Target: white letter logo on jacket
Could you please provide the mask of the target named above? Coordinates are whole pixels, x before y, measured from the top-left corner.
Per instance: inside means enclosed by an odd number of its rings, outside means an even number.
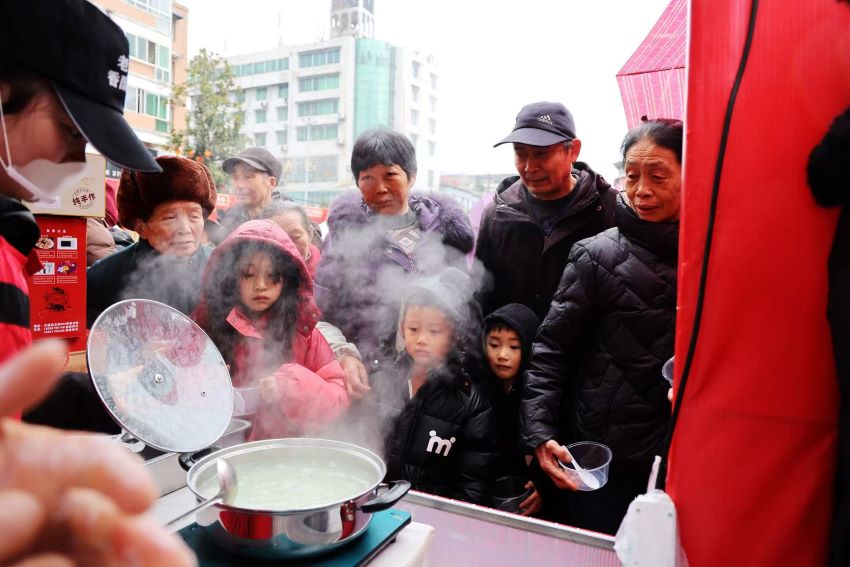
[[[429,431],[430,438],[427,445],[426,451],[434,453],[438,455],[443,451],[443,456],[448,456],[449,452],[456,440],[454,436],[449,439],[443,439],[438,436],[435,430]]]

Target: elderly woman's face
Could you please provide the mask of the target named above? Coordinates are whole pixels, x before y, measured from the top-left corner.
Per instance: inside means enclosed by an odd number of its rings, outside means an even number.
[[[410,189],[414,183],[415,177],[409,177],[405,171],[397,165],[386,166],[379,164],[364,170],[359,173],[357,184],[366,203],[375,214],[386,215],[398,215],[407,213],[409,209],[408,200]]]
[[[273,219],[287,234],[296,246],[302,257],[306,260],[309,256],[309,249],[311,242],[311,233],[304,225],[303,221],[299,213],[292,211],[285,211],[274,216]]]
[[[650,140],[641,140],[632,146],[627,153],[625,163],[626,191],[629,201],[640,219],[652,222],[678,221],[680,212],[681,166],[672,150],[657,145]]]
[[[192,201],[171,201],[157,206],[148,220],[140,222],[137,229],[141,237],[148,241],[150,245],[162,254],[184,257],[193,255],[200,245],[204,227],[204,212],[200,204]]]

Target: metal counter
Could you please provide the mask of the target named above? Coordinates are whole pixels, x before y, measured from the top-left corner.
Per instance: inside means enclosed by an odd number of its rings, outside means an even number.
[[[431,565],[514,565],[539,566],[550,565],[584,567],[621,567],[613,548],[614,538],[608,535],[500,511],[419,492],[412,491],[395,507],[411,513],[415,521],[435,527],[434,540],[429,559]]]

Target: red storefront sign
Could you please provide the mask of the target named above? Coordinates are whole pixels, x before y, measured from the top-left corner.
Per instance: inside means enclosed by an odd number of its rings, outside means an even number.
[[[46,216],[36,215],[40,231],[40,237],[36,244],[36,253],[43,266],[42,270],[30,276],[30,316],[33,339],[55,338],[74,339],[70,350],[81,350],[85,348],[86,318],[86,218]]]
[[[327,220],[328,214],[328,209],[320,207],[310,206],[303,206],[303,207],[309,218],[313,221],[317,223],[321,223]]]
[[[235,196],[229,194],[221,193],[217,193],[216,207],[214,208],[225,210],[233,206],[236,202]]]

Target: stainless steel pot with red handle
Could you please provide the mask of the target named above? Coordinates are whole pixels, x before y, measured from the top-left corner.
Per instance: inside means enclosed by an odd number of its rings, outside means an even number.
[[[257,441],[219,450],[205,456],[193,464],[189,470],[187,484],[200,503],[210,497],[217,489],[215,459],[224,457],[234,466],[239,482],[239,494],[232,505],[217,504],[199,513],[197,523],[218,546],[234,553],[272,559],[283,559],[307,557],[331,551],[353,540],[365,532],[374,513],[391,507],[406,494],[411,485],[404,480],[382,485],[387,468],[379,456],[361,447],[347,443],[322,439],[294,438]],[[311,495],[293,507],[279,506],[281,494],[269,493],[268,505],[255,495],[263,492],[262,481],[246,472],[260,470],[273,471],[281,464],[298,467],[301,463],[314,472],[324,466],[335,468],[334,474],[356,477],[360,486],[343,495],[338,486],[317,485],[322,475],[314,474],[297,480],[302,492],[297,496]],[[248,507],[240,505],[240,495],[254,491]],[[276,480],[269,476],[269,484]]]

